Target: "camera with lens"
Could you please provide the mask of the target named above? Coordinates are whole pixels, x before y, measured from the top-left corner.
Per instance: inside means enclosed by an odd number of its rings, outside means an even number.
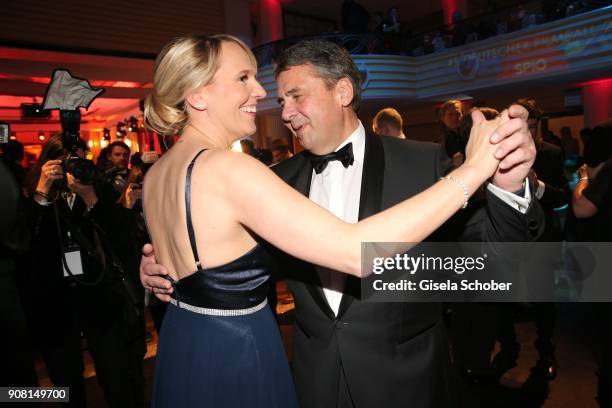
[[[87,185],[93,184],[96,178],[97,170],[94,164],[91,160],[84,159],[72,153],[70,153],[61,163],[64,173],[69,173],[75,177],[79,183]]]
[[[87,148],[85,144],[79,135],[80,121],[81,116],[79,109],[60,111],[60,119],[63,130],[62,137],[62,144],[65,150],[69,152],[68,156],[64,158],[61,164],[64,174],[70,173],[79,183],[87,185],[92,185],[95,181],[97,177],[97,170],[95,164],[90,160],[82,158],[77,154],[78,150],[86,150]],[[62,188],[67,188],[66,177],[56,183]]]

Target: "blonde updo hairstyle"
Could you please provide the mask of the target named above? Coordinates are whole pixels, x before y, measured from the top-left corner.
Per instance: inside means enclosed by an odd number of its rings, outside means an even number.
[[[169,137],[180,134],[188,122],[187,103],[185,99],[187,95],[210,82],[218,69],[222,42],[232,42],[243,48],[256,66],[256,60],[250,49],[239,39],[230,35],[219,34],[217,35],[192,35],[176,38],[165,46],[157,57],[154,68],[154,84],[152,92],[146,97],[144,105],[144,124],[146,128],[165,137]]]

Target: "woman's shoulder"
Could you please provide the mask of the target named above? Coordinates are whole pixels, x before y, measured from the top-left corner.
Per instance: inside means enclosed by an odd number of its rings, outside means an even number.
[[[217,173],[221,175],[230,175],[233,173],[238,173],[268,169],[261,162],[249,155],[244,153],[227,150],[211,149],[198,157],[194,169],[201,171]]]
[[[175,177],[181,174],[185,174],[190,163],[194,160],[194,165],[192,169],[192,177],[202,180],[207,180],[213,183],[215,182],[226,183],[233,181],[247,180],[257,174],[268,171],[267,167],[256,159],[244,153],[227,150],[213,149],[205,149],[200,155],[198,150],[193,151],[189,150],[181,151],[169,152],[157,161],[147,174],[147,179],[165,179],[169,176]]]
[[[196,189],[203,189],[211,193],[221,196],[225,195],[227,192],[239,190],[246,184],[259,184],[266,179],[264,172],[270,172],[268,168],[256,159],[244,153],[226,150],[220,150],[213,149],[203,153],[196,160],[192,172],[192,177]]]

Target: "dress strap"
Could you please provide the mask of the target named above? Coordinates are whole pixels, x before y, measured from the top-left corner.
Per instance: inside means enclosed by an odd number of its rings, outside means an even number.
[[[190,163],[187,170],[185,185],[185,193],[186,215],[188,233],[190,242],[196,265],[198,270],[202,269],[197,249],[193,225],[191,215],[191,194],[190,190],[192,169],[193,169],[196,160],[202,152],[208,149],[203,149],[197,153]]]

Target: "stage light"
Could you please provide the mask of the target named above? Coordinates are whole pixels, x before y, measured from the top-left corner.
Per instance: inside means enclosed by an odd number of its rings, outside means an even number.
[[[127,133],[124,128],[125,128],[125,123],[123,122],[118,122],[116,126],[116,134],[117,138],[123,138]]]
[[[51,110],[43,110],[41,104],[31,103],[22,103],[21,106],[21,114],[22,118],[27,119],[47,119],[51,117]]]
[[[129,132],[137,132],[138,128],[138,120],[133,116],[131,116],[128,120],[129,124],[128,129]]]
[[[103,140],[106,141],[110,141],[111,137],[110,134],[110,130],[108,128],[104,128],[103,131]]]
[[[14,135],[12,135],[8,138],[11,140],[17,140],[17,137]]]
[[[39,133],[38,138],[40,141],[44,141],[45,139],[45,134],[43,133]]]

